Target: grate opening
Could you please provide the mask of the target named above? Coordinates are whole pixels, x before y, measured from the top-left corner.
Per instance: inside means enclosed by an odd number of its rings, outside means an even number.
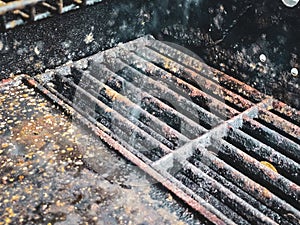
[[[244,200],[263,213],[267,216],[275,221],[280,224],[290,224],[290,222],[289,222],[269,207],[265,205],[263,201],[260,201],[256,199],[248,193],[243,190],[233,183],[226,179],[217,172],[213,170],[212,170],[206,165],[205,160],[202,159],[198,157],[193,156],[188,159],[189,162],[197,168],[199,169],[231,191]]]
[[[288,204],[286,204],[286,201],[274,196],[274,192],[269,192],[269,190],[264,188],[259,182],[254,182],[250,177],[252,178],[252,173],[248,176],[242,175],[239,171],[244,171],[244,167],[238,168],[242,170],[236,170],[233,165],[237,164],[231,159],[227,162],[223,161],[212,154],[211,153],[215,152],[219,152],[218,148],[209,145],[208,150],[196,149],[193,155],[188,159],[195,167],[199,167],[199,165],[204,164],[228,181],[232,183],[237,187],[242,189],[258,201],[262,202],[271,210],[277,214],[278,214],[283,218],[279,218],[275,215],[274,215],[278,220],[284,222],[285,220],[292,221],[296,225],[298,220],[291,216],[290,212],[295,210]]]
[[[204,77],[229,90],[230,90],[248,100],[254,103],[257,103],[263,100],[265,97],[263,94],[239,81],[227,75],[222,72],[210,67],[199,60],[189,55],[184,52],[177,50],[168,45],[161,42],[154,41],[149,45],[145,45],[150,49],[156,52],[185,67],[194,71]]]
[[[220,211],[229,218],[235,222],[241,224],[252,224],[243,217],[241,216],[236,212],[234,210],[236,205],[229,203],[233,207],[231,208],[228,206],[226,201],[219,192],[217,192],[210,187],[210,182],[205,180],[204,178],[200,177],[195,174],[189,169],[182,169],[182,170],[177,173],[176,173],[174,177],[192,190],[210,204],[214,206],[216,209]]]
[[[284,200],[293,206],[298,209],[300,208],[299,203],[299,193],[296,192],[292,193],[294,184],[282,176],[277,174],[273,171],[266,168],[258,161],[251,157],[249,160],[251,160],[250,162],[245,160],[246,154],[240,154],[236,148],[235,152],[232,147],[228,145],[224,144],[215,150],[219,151],[219,155],[220,159],[237,170],[240,171],[245,175],[262,186],[266,188],[271,192],[277,196]],[[239,148],[243,148],[242,144],[237,144]]]
[[[267,120],[264,118],[261,117],[253,119],[260,123],[272,130],[276,131],[279,134],[291,140],[299,145],[300,145],[300,141],[298,136],[297,138],[295,133],[294,135],[292,132],[289,132],[288,124],[280,124],[280,126],[284,126],[288,129],[286,130],[281,129],[281,127],[278,127],[278,124],[274,124],[274,122],[272,121]]]
[[[163,102],[160,96],[165,92],[163,100],[171,104],[175,105],[176,111],[183,115],[190,120],[192,120],[202,126],[206,128],[215,126],[220,123],[221,120],[215,115],[209,112],[202,107],[196,105],[184,97],[185,94],[181,92],[175,92],[170,89],[166,90],[165,87],[162,87],[160,82],[151,78],[152,74],[144,74],[142,70],[138,72],[138,68],[128,66],[117,71],[116,74],[125,82],[127,87],[135,85],[139,87],[139,92],[143,91],[147,92],[149,97],[158,100],[157,103],[161,106]],[[187,120],[180,116],[182,121],[186,121]],[[203,133],[204,130],[202,129],[201,133],[197,134],[196,135],[197,136]],[[195,128],[191,135],[195,135],[195,134]],[[113,68],[107,67],[113,72]],[[200,116],[194,116],[198,114]],[[137,88],[134,89],[137,91]]]
[[[278,172],[278,173],[296,183],[299,184],[299,180],[300,176],[299,171],[300,171],[299,164],[275,151],[267,146],[257,141],[250,136],[238,130],[233,131],[229,132],[227,137],[223,138],[228,142],[250,156],[260,162],[263,161],[271,162]]]
[[[194,93],[197,86],[201,87],[200,92],[198,91],[200,94],[202,91],[202,95],[207,96],[205,97],[209,100],[205,100],[211,102],[211,97],[216,100],[223,102],[226,97],[227,101],[231,100],[231,101],[235,100],[234,108],[239,109],[243,111],[247,109],[251,103],[245,103],[245,100],[243,101],[238,97],[234,99],[231,92],[225,89],[224,89],[208,79],[203,78],[205,77],[198,76],[198,74],[186,68],[181,66],[173,61],[166,61],[170,59],[163,58],[160,54],[150,55],[148,50],[150,49],[146,48],[135,52],[138,56],[143,58],[145,60],[149,61],[160,69],[160,70],[169,72],[173,76],[175,80],[179,79],[183,81],[188,79],[188,82],[180,82],[180,85],[184,87],[184,90],[186,90],[188,95],[193,96]],[[191,84],[197,83],[196,87]],[[156,60],[160,58],[162,60]]]
[[[241,130],[256,139],[265,144],[269,146],[275,150],[288,157],[295,161],[295,162],[300,163],[299,147],[296,143],[272,130],[257,122],[253,120],[244,120],[243,126],[242,126]]]

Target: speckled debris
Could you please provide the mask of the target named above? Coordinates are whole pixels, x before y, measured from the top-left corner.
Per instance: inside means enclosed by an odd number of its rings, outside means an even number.
[[[0,225],[9,224],[55,224],[59,225],[70,224],[200,224],[200,220],[169,194],[148,178],[134,166],[126,161],[109,149],[97,138],[80,125],[72,121],[54,105],[34,90],[22,84],[16,85],[11,84],[0,87],[0,199]]]

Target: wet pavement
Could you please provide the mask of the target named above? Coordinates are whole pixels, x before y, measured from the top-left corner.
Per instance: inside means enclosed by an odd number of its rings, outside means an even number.
[[[104,224],[203,224],[203,220],[191,211],[158,184],[143,173],[135,166],[110,149],[87,129],[72,120],[58,108],[40,94],[25,85],[16,78],[11,84],[0,87],[0,225],[11,224]]]

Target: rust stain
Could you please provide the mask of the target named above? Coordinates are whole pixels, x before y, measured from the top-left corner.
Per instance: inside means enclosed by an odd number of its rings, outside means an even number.
[[[271,193],[267,188],[263,188],[263,189],[262,193],[263,197],[270,199],[272,198],[272,194]]]

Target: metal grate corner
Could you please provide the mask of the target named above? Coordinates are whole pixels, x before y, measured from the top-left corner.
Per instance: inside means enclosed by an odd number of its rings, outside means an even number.
[[[103,140],[157,180],[214,224],[299,224],[300,220],[299,204],[300,112],[213,68],[175,47],[156,40],[149,35],[73,63],[49,71],[34,78],[26,77],[27,83],[34,86],[63,107],[71,114],[92,128]]]
[[[4,1],[0,0],[0,30],[8,30],[20,25],[27,24],[25,23],[41,20],[50,17],[57,14],[61,14],[91,5],[101,2],[103,0],[41,0],[12,0]]]

